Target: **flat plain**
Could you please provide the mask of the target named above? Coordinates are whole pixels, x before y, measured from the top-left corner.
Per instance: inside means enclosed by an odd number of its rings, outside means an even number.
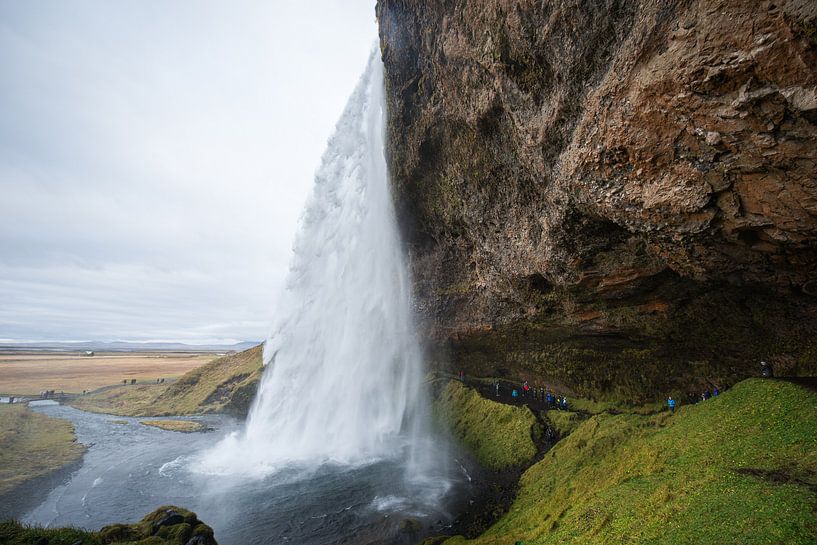
[[[35,395],[44,390],[53,390],[69,393],[79,393],[135,379],[139,382],[154,382],[162,378],[168,379],[175,378],[214,360],[218,355],[214,353],[158,352],[114,352],[98,353],[89,357],[79,353],[65,352],[0,352],[0,395],[13,395],[18,396]]]

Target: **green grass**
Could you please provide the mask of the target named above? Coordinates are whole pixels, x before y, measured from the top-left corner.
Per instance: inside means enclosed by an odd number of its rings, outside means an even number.
[[[594,414],[598,414],[609,411],[625,413],[646,414],[662,410],[665,406],[661,403],[634,404],[630,403],[609,401],[598,401],[586,398],[569,398],[570,405],[569,409]]]
[[[560,437],[564,438],[577,428],[583,420],[582,416],[576,412],[568,411],[550,410],[542,413],[543,419],[554,429],[558,432]]]
[[[697,405],[682,407],[675,415],[599,414],[585,421],[521,476],[519,493],[509,512],[483,535],[467,543],[582,544],[609,543],[626,544],[770,544],[803,545],[817,543],[817,393],[789,383],[754,379],[742,382],[719,397]],[[463,538],[452,538],[447,544],[466,543]]]
[[[73,545],[77,544],[88,545],[102,545],[103,542],[97,534],[74,528],[62,528],[52,529],[26,526],[12,521],[0,522],[0,543],[7,545]]]
[[[80,410],[125,416],[168,416],[226,412],[245,414],[253,397],[262,373],[261,345],[242,352],[220,358],[187,373],[173,383],[165,384],[131,385],[113,387],[73,400],[72,405]]]
[[[511,406],[488,400],[480,396],[478,392],[464,386],[460,382],[452,380],[445,385],[434,403],[433,413],[437,422],[446,427],[463,446],[474,455],[480,464],[490,469],[501,469],[521,465],[533,458],[537,450],[534,439],[540,431],[535,416],[528,408]]]
[[[24,481],[47,474],[79,459],[85,451],[85,447],[77,442],[71,422],[53,418],[34,412],[25,405],[18,404],[10,405],[0,405],[0,494],[8,492]]]
[[[139,545],[184,545],[190,540],[200,536],[200,545],[214,545],[213,531],[210,527],[198,520],[195,513],[173,506],[162,506],[135,524],[116,524],[104,527],[98,532],[89,532],[74,528],[43,528],[24,525],[14,521],[0,522],[0,543],[8,545],[100,545],[112,543]]]

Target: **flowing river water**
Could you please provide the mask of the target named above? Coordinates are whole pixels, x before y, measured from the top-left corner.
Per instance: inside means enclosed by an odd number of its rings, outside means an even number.
[[[49,492],[42,503],[22,517],[24,522],[50,526],[77,526],[93,530],[112,523],[133,522],[162,505],[173,504],[193,510],[213,529],[220,545],[261,544],[413,543],[423,535],[444,531],[469,494],[468,479],[453,459],[419,483],[404,479],[405,458],[378,459],[355,466],[325,464],[310,468],[294,465],[262,478],[237,479],[233,476],[205,475],[192,469],[198,454],[241,426],[239,421],[223,416],[191,417],[214,429],[207,433],[182,434],[139,424],[139,419],[89,413],[56,404],[35,406],[36,411],[73,422],[79,441],[89,447],[79,468],[61,484]],[[416,520],[424,529],[414,535],[399,529],[404,520]]]

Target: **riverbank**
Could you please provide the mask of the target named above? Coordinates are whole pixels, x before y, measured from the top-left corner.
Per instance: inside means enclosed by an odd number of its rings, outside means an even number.
[[[708,401],[681,407],[676,413],[664,412],[645,414],[604,411],[586,417],[520,476],[516,495],[507,512],[495,518],[489,528],[478,536],[429,539],[426,543],[464,544],[535,543],[659,543],[663,542],[756,544],[773,542],[805,544],[817,539],[813,515],[817,506],[817,395],[812,386],[782,381],[751,379]]]
[[[0,484],[0,519],[18,515],[31,504],[31,495],[21,491],[24,484],[35,481],[40,484],[38,489],[62,475],[60,471],[77,463],[85,452],[85,447],[77,442],[72,423],[64,420],[53,418],[34,412],[27,405],[16,404],[14,405],[0,405]]]

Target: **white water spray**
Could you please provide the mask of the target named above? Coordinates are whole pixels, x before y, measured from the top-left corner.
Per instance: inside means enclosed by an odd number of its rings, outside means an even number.
[[[265,346],[264,357],[267,366],[245,429],[210,451],[203,462],[211,471],[263,475],[292,463],[311,465],[328,462],[355,464],[403,454],[408,445],[418,445],[425,427],[421,353],[416,339],[410,303],[410,283],[402,251],[390,194],[384,151],[385,110],[383,92],[383,66],[376,50],[334,131],[323,158],[295,245],[287,287],[277,310],[279,318]]]

